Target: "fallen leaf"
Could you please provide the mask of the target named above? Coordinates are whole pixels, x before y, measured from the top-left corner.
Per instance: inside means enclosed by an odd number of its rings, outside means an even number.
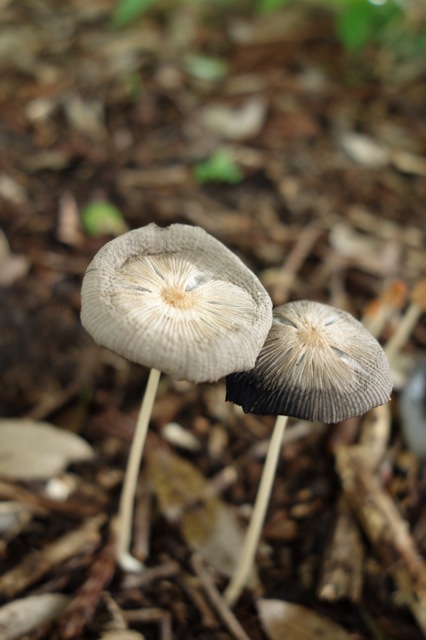
[[[156,447],[147,453],[147,470],[149,479],[154,487],[162,514],[167,520],[177,523],[184,538],[191,550],[200,552],[206,562],[220,574],[230,577],[233,572],[243,540],[243,530],[239,523],[234,511],[219,498],[209,482],[192,464],[164,448]],[[257,578],[254,573],[249,585],[255,586]]]
[[[350,640],[351,634],[330,619],[320,615],[305,607],[276,599],[261,599],[256,602],[262,626],[270,640],[312,640]]]
[[[345,132],[340,137],[340,143],[343,149],[352,160],[361,165],[373,168],[381,168],[387,166],[390,160],[389,151],[387,147],[369,136],[352,132]]]
[[[201,444],[198,439],[178,423],[174,422],[168,422],[163,427],[161,432],[164,439],[174,446],[194,452],[201,450]]]
[[[89,204],[82,209],[81,216],[81,221],[84,229],[89,236],[98,237],[106,234],[110,234],[116,236],[120,235],[129,230],[120,210],[111,203],[106,201],[98,201]]]
[[[63,104],[65,112],[71,126],[83,134],[85,134],[97,140],[101,140],[105,137],[106,133],[104,122],[104,106],[100,100],[92,99],[83,100],[79,95],[75,94],[66,97]]]
[[[207,107],[203,110],[201,118],[204,125],[211,131],[229,140],[242,140],[253,137],[259,133],[265,121],[266,115],[266,101],[254,96],[238,107],[232,107],[225,105],[214,105]]]
[[[16,600],[7,604],[0,608],[0,637],[4,640],[19,640],[23,635],[28,633],[35,629],[41,624],[55,619],[64,611],[70,600],[69,598],[61,594],[47,593]]]
[[[391,152],[391,160],[394,166],[401,172],[426,177],[426,159],[425,157],[401,150],[396,150]]]
[[[29,419],[1,419],[0,424],[0,476],[15,479],[47,479],[61,472],[72,462],[80,462],[92,459],[94,455],[93,449],[87,442],[77,435],[54,426],[45,422],[40,422]]]

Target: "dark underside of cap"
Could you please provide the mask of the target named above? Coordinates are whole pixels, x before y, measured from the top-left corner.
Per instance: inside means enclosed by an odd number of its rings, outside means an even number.
[[[337,391],[327,392],[317,389],[312,389],[309,393],[293,388],[279,387],[274,389],[262,387],[250,371],[228,375],[226,379],[226,400],[241,406],[245,412],[260,415],[283,415],[311,421],[318,421],[330,423],[338,422],[363,413],[359,408],[359,389],[351,398],[347,396],[340,398]],[[369,397],[370,408],[383,403],[383,398],[372,398],[371,388],[364,391]]]

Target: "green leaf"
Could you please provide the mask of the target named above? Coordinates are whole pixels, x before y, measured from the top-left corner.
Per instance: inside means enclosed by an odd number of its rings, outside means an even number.
[[[82,210],[81,217],[83,227],[86,233],[94,238],[102,235],[112,235],[117,236],[126,232],[128,228],[120,211],[115,206],[108,202],[104,201],[98,201],[88,205]]]
[[[263,13],[267,13],[272,12],[281,8],[289,4],[291,0],[257,0],[257,8],[258,12]]]
[[[194,172],[197,182],[202,184],[212,182],[222,182],[232,184],[237,184],[243,180],[243,174],[232,158],[227,150],[223,149],[218,151],[208,159],[195,165]]]
[[[114,26],[119,27],[123,27],[134,21],[141,15],[153,4],[154,0],[117,0],[112,19]]]
[[[184,66],[187,73],[200,80],[215,81],[220,80],[226,76],[228,69],[226,63],[221,59],[208,56],[198,55],[187,55],[184,61]]]
[[[376,29],[376,7],[367,1],[361,1],[359,2],[354,2],[342,10],[337,19],[336,30],[341,41],[347,50],[352,52],[361,49],[372,37]]]

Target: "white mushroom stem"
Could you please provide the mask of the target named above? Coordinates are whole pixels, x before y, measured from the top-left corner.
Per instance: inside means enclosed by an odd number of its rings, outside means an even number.
[[[161,373],[158,369],[153,368],[150,372],[144,396],[138,418],[128,460],[120,500],[117,539],[117,562],[124,571],[137,572],[143,569],[143,564],[130,554],[130,549],[133,525],[134,503],[143,450]]]
[[[287,416],[278,416],[276,420],[263,469],[263,471],[252,514],[238,561],[236,569],[224,594],[224,598],[229,605],[233,606],[240,596],[247,582],[253,567],[255,556],[262,530],[279,459],[283,437],[288,418]]]

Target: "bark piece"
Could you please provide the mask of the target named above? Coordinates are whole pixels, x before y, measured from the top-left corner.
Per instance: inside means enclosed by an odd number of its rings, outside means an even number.
[[[408,525],[399,512],[396,505],[380,484],[356,448],[340,447],[337,452],[337,470],[340,476],[345,495],[360,521],[365,532],[375,549],[385,568],[390,572],[424,634],[426,634],[426,565],[409,530]]]
[[[98,546],[100,539],[99,528],[105,521],[105,516],[99,516],[86,521],[80,528],[67,533],[42,549],[33,551],[26,555],[20,564],[0,577],[0,593],[7,598],[12,598],[36,582],[62,562],[83,551]]]

